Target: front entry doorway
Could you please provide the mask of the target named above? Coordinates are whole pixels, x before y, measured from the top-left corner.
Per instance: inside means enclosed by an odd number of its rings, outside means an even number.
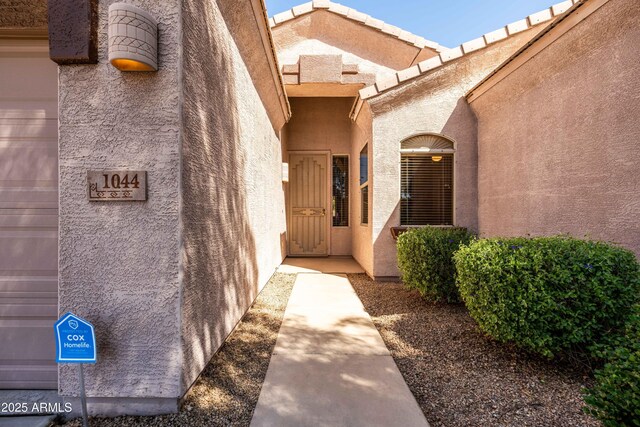
[[[290,152],[289,160],[289,255],[301,257],[324,256],[329,256],[329,230],[330,222],[329,207],[330,203],[329,182],[329,152]]]

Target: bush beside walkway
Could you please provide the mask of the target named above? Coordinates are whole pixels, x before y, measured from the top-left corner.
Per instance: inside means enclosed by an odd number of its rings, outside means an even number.
[[[457,282],[463,301],[482,330],[493,338],[503,342],[511,342],[521,347],[551,358],[564,351],[588,354],[591,347],[603,343],[610,333],[622,330],[640,293],[640,267],[631,251],[605,243],[562,237],[483,239],[462,246],[455,256]]]
[[[417,290],[426,298],[433,301],[460,302],[460,296],[456,283],[456,270],[453,258],[454,253],[459,249],[460,245],[469,243],[474,236],[464,228],[449,228],[425,227],[410,230],[400,235],[397,242],[398,254],[398,264],[402,274],[402,280],[409,287]]]

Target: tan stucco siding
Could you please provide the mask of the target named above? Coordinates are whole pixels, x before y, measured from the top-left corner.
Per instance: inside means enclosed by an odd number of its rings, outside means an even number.
[[[99,6],[99,63],[94,65],[59,66],[59,172],[60,198],[59,247],[59,309],[61,314],[70,310],[94,323],[96,329],[99,364],[85,367],[87,393],[90,397],[175,398],[180,396],[180,326],[179,221],[180,157],[179,28],[180,2],[167,0],[162,2],[146,1],[143,6],[160,22],[159,43],[159,71],[155,73],[122,73],[109,65],[107,47],[107,8],[112,1],[101,0]],[[87,201],[87,170],[119,169],[148,170],[148,201],[142,202],[103,203]],[[59,386],[63,395],[76,394],[79,389],[77,367],[61,364]]]
[[[295,44],[289,46],[285,46],[278,50],[279,63],[283,65],[298,64],[301,55],[341,55],[343,64],[357,64],[359,68],[358,72],[371,74],[382,77],[392,76],[397,71],[392,68],[373,62],[371,60],[358,56],[353,53],[328,44],[322,40],[312,39],[298,40]]]
[[[47,0],[2,0],[0,3],[0,29],[6,29],[10,28],[17,29],[47,29]]]
[[[252,81],[250,70],[260,65],[246,63],[232,35],[248,23],[228,18],[227,14],[235,14],[239,9],[219,10],[216,2],[186,0],[183,13],[184,91],[182,159],[182,269],[183,273],[182,310],[183,392],[190,386],[243,315],[284,257],[281,244],[286,232],[284,197],[281,171],[282,155],[280,142],[270,123],[268,111]],[[257,54],[252,60],[262,60]]]
[[[267,19],[264,12],[263,0],[246,0],[244,1],[221,1],[201,2],[201,9],[200,13],[209,15],[213,9],[218,9],[225,20],[222,24],[230,34],[239,53],[248,71],[248,75],[241,76],[251,80],[270,119],[274,131],[278,133],[291,115],[287,104],[284,86],[281,80],[273,44],[270,37]],[[200,28],[199,36],[204,38],[199,43],[212,43],[213,34],[209,29]]]
[[[494,44],[481,51],[467,55],[396,89],[392,90],[369,101],[373,114],[373,173],[376,182],[372,194],[373,212],[372,223],[373,229],[374,277],[398,276],[396,243],[391,236],[390,228],[400,225],[400,141],[420,133],[432,133],[441,134],[455,141],[456,145],[454,178],[454,224],[477,231],[477,149],[476,120],[464,96],[466,92],[529,40],[541,28],[535,28]]]
[[[640,254],[640,152],[637,147],[640,136],[640,72],[638,65],[640,38],[640,11],[636,0],[611,0],[474,101],[472,106],[478,116],[479,136],[479,228],[482,235],[545,235],[563,233],[617,242]]]
[[[297,62],[296,58],[301,54],[307,55],[345,53],[345,59],[352,61],[356,60],[366,68],[373,64],[377,68],[397,71],[409,67],[423,49],[383,33],[378,30],[346,18],[331,12],[322,10],[315,10],[314,12],[298,17],[272,29],[280,60],[284,64]]]
[[[352,170],[351,179],[352,195],[351,206],[352,236],[352,255],[369,275],[373,276],[373,255],[372,226],[371,215],[373,202],[373,176],[372,172],[373,168],[372,161],[372,125],[371,112],[368,105],[364,104],[356,121],[352,126],[351,138],[352,152],[350,165]],[[360,178],[360,165],[359,156],[366,143],[368,144],[369,162],[369,224],[362,224],[361,207]]]
[[[353,98],[290,98],[292,110],[292,119],[287,125],[287,146],[289,151],[330,151],[332,155],[351,155],[351,125],[349,114],[353,104]],[[331,240],[330,255],[351,255],[351,228],[355,225],[352,220],[349,227],[336,227],[330,226]],[[350,169],[350,175],[353,177],[354,171]],[[327,172],[331,174],[331,166]]]

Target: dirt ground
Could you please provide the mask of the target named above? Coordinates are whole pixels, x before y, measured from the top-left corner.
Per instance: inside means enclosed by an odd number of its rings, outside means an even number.
[[[288,300],[295,280],[295,275],[276,273],[260,294],[254,304],[224,343],[185,398],[179,413],[165,416],[145,417],[91,418],[90,423],[91,427],[166,426],[202,427],[225,426],[248,426],[256,406]],[[80,418],[61,425],[68,427],[80,427],[82,424]]]
[[[490,340],[480,332],[463,305],[431,304],[422,299],[417,291],[408,291],[402,283],[376,283],[364,275],[349,275],[350,280],[374,322],[431,426],[463,427],[474,426],[599,426],[599,422],[584,413],[581,389],[592,381],[587,369],[564,362],[551,362]]]

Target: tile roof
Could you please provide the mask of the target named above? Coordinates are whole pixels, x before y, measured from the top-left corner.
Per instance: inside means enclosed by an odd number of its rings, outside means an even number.
[[[438,56],[428,59],[404,70],[399,71],[392,76],[381,79],[373,85],[364,88],[359,92],[362,100],[370,99],[419,76],[438,68],[449,62],[486,47],[494,43],[512,36],[549,21],[563,14],[575,4],[583,0],[566,0],[542,11],[530,15],[526,18],[507,25],[478,38],[464,43],[457,47],[439,52]]]
[[[504,62],[485,77],[465,94],[470,103],[474,97],[477,96],[478,90],[480,88],[499,74],[499,72],[507,68],[511,64],[528,51],[541,40],[566,20],[581,7],[587,5],[587,4],[592,5],[599,3],[601,5],[609,0],[592,1],[586,0],[582,0],[578,2],[574,2],[574,6],[562,16],[555,20],[543,30],[538,33],[529,41]],[[582,20],[589,16],[590,12],[584,11]],[[573,21],[577,23],[581,21]]]
[[[274,28],[300,16],[311,13],[317,10],[323,10],[331,12],[366,26],[412,45],[420,49],[429,48],[439,53],[447,49],[446,48],[434,42],[413,34],[398,27],[386,23],[356,10],[328,0],[314,0],[281,13],[274,15],[269,21],[271,28]]]

